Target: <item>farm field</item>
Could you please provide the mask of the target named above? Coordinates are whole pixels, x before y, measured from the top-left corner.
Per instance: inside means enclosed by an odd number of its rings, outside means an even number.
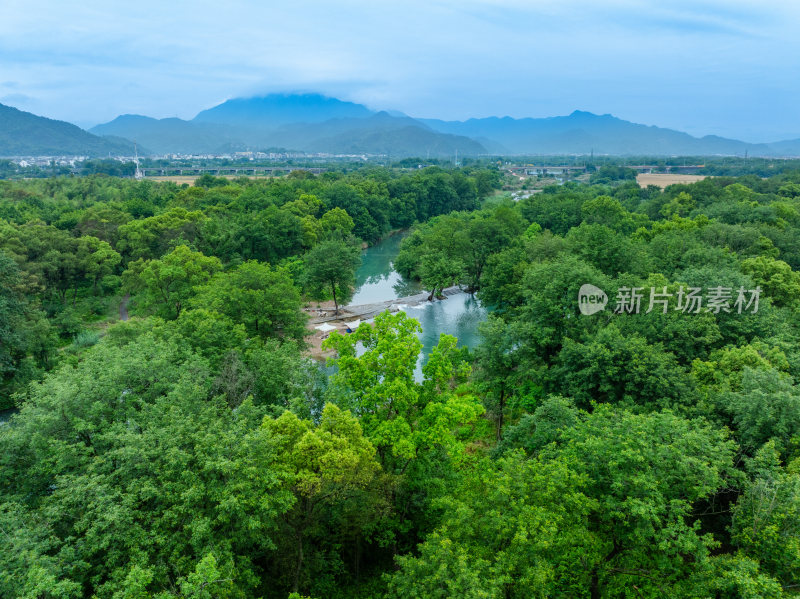
[[[640,187],[645,188],[649,185],[655,185],[663,189],[670,185],[677,184],[688,184],[698,182],[708,177],[704,175],[691,175],[669,174],[648,174],[639,174],[636,179]]]

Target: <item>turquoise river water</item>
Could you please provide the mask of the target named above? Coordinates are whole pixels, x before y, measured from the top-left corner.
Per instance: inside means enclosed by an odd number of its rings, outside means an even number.
[[[418,306],[409,305],[405,310],[406,314],[420,321],[423,331],[418,335],[423,344],[423,361],[427,360],[427,356],[438,341],[440,334],[444,333],[457,337],[459,346],[472,347],[479,342],[477,330],[479,323],[486,319],[487,312],[471,294],[461,292],[450,296],[446,299],[429,302],[421,302]],[[419,293],[421,289],[418,282],[407,280],[394,270],[393,261],[398,253],[400,244],[405,234],[399,233],[390,236],[373,246],[362,251],[362,265],[356,273],[356,291],[350,305],[357,305],[395,299]]]

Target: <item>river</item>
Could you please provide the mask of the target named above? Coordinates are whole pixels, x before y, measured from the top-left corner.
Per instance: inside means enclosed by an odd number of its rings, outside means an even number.
[[[440,334],[444,333],[457,337],[459,346],[475,347],[479,340],[477,329],[479,323],[486,319],[487,311],[473,295],[462,292],[447,297],[447,299],[421,303],[416,306],[408,306],[404,311],[410,316],[418,320],[422,326],[422,332],[418,335],[423,344],[422,364],[426,361],[431,350],[438,342]],[[358,305],[396,299],[419,293],[421,288],[418,282],[407,280],[394,270],[393,261],[398,254],[401,241],[405,237],[405,233],[397,233],[362,251],[362,264],[356,274],[356,289],[351,305]]]
[[[407,233],[396,233],[361,252],[362,263],[356,274],[356,286],[354,296],[349,305],[357,305],[373,303],[414,295],[422,290],[418,282],[406,279],[394,270],[393,261],[399,251],[400,245]]]
[[[19,409],[11,408],[9,409],[0,410],[0,428],[7,424],[12,415],[18,412]]]

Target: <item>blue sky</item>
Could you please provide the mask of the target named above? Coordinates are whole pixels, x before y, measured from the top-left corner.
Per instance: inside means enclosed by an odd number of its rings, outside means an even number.
[[[766,2],[731,0],[532,0],[274,1],[229,0],[217,2],[83,0],[79,2],[4,0],[0,28],[0,103],[88,126],[128,113],[187,118],[228,98],[280,91],[317,91],[380,109],[398,109],[412,116],[457,119],[495,115],[542,117],[567,114],[576,109],[612,114],[636,122],[675,128],[697,135],[716,134],[757,142],[800,137],[800,35],[800,2],[779,0]]]

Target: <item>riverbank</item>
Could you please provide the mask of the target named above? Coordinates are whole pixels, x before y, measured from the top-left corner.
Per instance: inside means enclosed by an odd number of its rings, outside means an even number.
[[[384,311],[395,312],[402,310],[421,323],[422,330],[418,336],[423,345],[418,373],[421,378],[421,368],[442,334],[456,336],[459,346],[473,346],[479,342],[478,326],[486,318],[487,312],[476,298],[458,287],[449,287],[444,291],[445,300],[428,301],[429,291],[424,290],[419,281],[406,279],[394,269],[394,262],[407,231],[400,231],[385,237],[379,242],[362,252],[362,264],[356,273],[355,292],[349,305],[341,307],[339,314],[334,314],[333,302],[310,302],[304,307],[309,317],[306,341],[310,345],[306,355],[317,360],[323,360],[331,356],[333,352],[323,352],[321,348],[322,343],[334,329],[346,334],[347,324],[357,320],[370,322],[376,315]],[[324,330],[316,329],[320,325]]]
[[[379,314],[385,311],[392,313],[411,308],[417,308],[425,306],[428,302],[429,293],[424,291],[410,296],[377,302],[341,307],[337,315],[332,301],[322,302],[316,302],[303,308],[311,317],[307,323],[308,335],[306,340],[309,344],[308,352],[311,358],[322,360],[332,356],[334,352],[328,351],[323,351],[321,347],[322,342],[335,330],[343,334],[348,330],[348,324],[357,321],[369,321]],[[447,297],[462,293],[462,289],[458,286],[453,286],[445,289],[442,293],[445,299],[435,301],[446,301]],[[325,325],[335,328],[325,331],[315,328],[321,325]]]

